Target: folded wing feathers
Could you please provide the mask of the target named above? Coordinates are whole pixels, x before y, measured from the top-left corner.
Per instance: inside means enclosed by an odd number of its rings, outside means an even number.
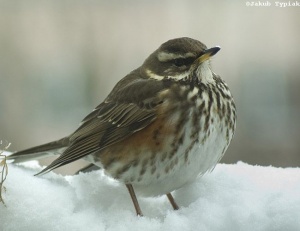
[[[155,109],[143,109],[134,104],[115,104],[111,105],[107,104],[100,108],[98,113],[92,112],[93,116],[87,116],[85,121],[70,137],[70,145],[63,153],[60,157],[55,160],[46,168],[36,175],[44,174],[56,168],[101,150],[111,145],[124,139],[135,132],[144,128],[156,119]]]

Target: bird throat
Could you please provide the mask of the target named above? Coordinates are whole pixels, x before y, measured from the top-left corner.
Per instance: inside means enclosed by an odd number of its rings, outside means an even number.
[[[200,81],[204,84],[214,83],[213,75],[209,62],[210,61],[206,61],[199,65],[195,71],[199,81]]]

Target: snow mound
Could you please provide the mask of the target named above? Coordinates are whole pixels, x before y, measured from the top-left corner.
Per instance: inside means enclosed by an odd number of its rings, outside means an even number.
[[[30,162],[18,166],[10,164],[7,179],[5,183],[6,191],[3,196],[6,206],[0,204],[0,230],[7,231],[23,230],[38,231],[42,230],[49,231],[59,230],[86,231],[96,231],[107,230],[111,231],[158,230],[164,231],[209,230],[300,230],[300,168],[282,168],[251,166],[240,162],[234,165],[218,164],[213,172],[198,179],[193,183],[173,193],[175,199],[181,208],[179,211],[173,211],[166,197],[152,198],[138,198],[145,217],[137,217],[129,195],[125,186],[105,176],[102,171],[98,171],[74,176],[62,176],[52,173],[39,177],[32,176],[42,169],[36,162]]]

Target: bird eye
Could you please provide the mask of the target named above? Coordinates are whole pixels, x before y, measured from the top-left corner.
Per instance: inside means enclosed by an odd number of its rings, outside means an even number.
[[[192,58],[184,58],[186,59],[182,58],[178,58],[173,60],[173,64],[178,67],[184,66],[185,65],[189,65],[193,63],[194,59]]]
[[[184,60],[185,59],[179,58],[174,60],[174,65],[178,67],[185,65]]]

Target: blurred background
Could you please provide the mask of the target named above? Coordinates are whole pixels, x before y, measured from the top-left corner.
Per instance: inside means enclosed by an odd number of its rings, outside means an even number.
[[[220,75],[229,85],[236,101],[238,117],[236,134],[222,162],[235,163],[240,160],[255,165],[286,167],[300,167],[300,62],[299,42],[300,38],[300,7],[277,8],[274,1],[268,1],[273,5],[262,7],[246,7],[246,1],[187,0],[183,1],[172,0],[166,1],[132,1],[104,1],[69,1],[65,0],[37,1],[10,0],[0,2],[0,140],[6,140],[12,143],[9,151],[16,151],[66,136],[75,130],[82,118],[103,100],[117,82],[129,72],[142,64],[145,58],[162,43],[172,38],[186,36],[203,41],[208,47],[220,45],[222,49],[213,59],[213,70]],[[62,174],[70,174],[84,162],[78,160],[76,164],[58,169]],[[47,164],[49,159],[42,163]]]

